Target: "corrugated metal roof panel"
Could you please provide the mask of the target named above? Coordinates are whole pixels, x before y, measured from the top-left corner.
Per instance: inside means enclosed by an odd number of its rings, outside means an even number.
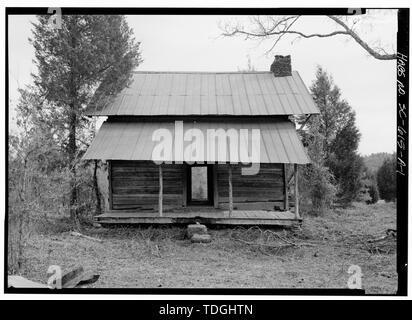
[[[227,137],[222,145],[217,142],[220,151],[226,149],[226,153],[219,153],[217,158],[212,158],[208,150],[211,146],[208,142],[208,130],[215,130],[224,129],[226,134],[233,128],[237,134],[236,142],[240,161],[239,150],[244,147],[247,139],[248,153],[250,157],[253,149],[257,152],[257,143],[252,143],[252,129],[258,129],[260,133],[260,150],[259,155],[261,159],[253,162],[270,163],[290,163],[305,164],[310,162],[308,157],[292,123],[288,121],[219,121],[213,122],[209,121],[205,122],[201,121],[184,121],[183,126],[183,138],[190,128],[200,131],[204,138],[203,161],[211,161],[215,160],[227,162],[231,159],[229,150],[236,150],[236,145]],[[154,132],[159,129],[167,129],[172,139],[171,154],[167,157],[167,161],[175,161],[175,137],[176,131],[175,122],[158,121],[160,122],[107,122],[103,123],[92,144],[82,159],[137,160],[159,160],[152,157],[153,150],[158,142],[152,139]],[[189,141],[182,141],[184,150],[192,144],[189,138]],[[241,129],[248,129],[247,137],[241,134]],[[192,159],[190,155],[183,160],[191,161]]]
[[[138,72],[134,73],[131,85],[116,96],[110,104],[102,110],[97,110],[90,107],[85,113],[89,115],[99,115],[103,116],[126,115],[144,116],[181,115],[271,115],[315,114],[319,112],[310,94],[298,73],[294,70],[291,77],[275,77],[272,72],[237,72],[232,73],[178,72]]]

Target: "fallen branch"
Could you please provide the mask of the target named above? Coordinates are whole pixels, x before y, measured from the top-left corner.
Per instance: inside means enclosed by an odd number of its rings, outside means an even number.
[[[255,226],[243,231],[242,229],[244,228],[238,228],[238,230],[242,230],[243,234],[247,234],[249,232],[253,230],[257,230],[260,234],[260,238],[261,238],[265,239],[264,235],[267,235],[266,240],[267,243],[269,241],[271,237],[275,237],[280,240],[287,244],[285,245],[275,245],[266,243],[258,242],[254,242],[241,239],[234,237],[232,233],[231,238],[235,240],[243,243],[248,245],[261,246],[280,249],[281,248],[293,246],[296,247],[307,246],[311,246],[315,247],[316,245],[308,243],[296,243],[283,237],[276,233],[272,231],[268,230],[262,231],[259,227]]]
[[[248,245],[257,246],[261,246],[278,249],[292,246],[291,244],[283,245],[273,245],[261,243],[255,242],[251,242],[236,238],[232,238],[235,240],[243,243]]]
[[[316,245],[308,243],[296,243],[286,239],[275,233],[272,233],[281,240],[294,246],[298,246],[296,247],[303,246],[310,246],[315,247]]]
[[[89,240],[90,240],[94,241],[99,242],[101,243],[102,241],[103,240],[99,239],[85,235],[82,234],[78,232],[73,231],[69,233],[73,236],[81,237]]]
[[[389,239],[388,238],[387,234],[386,236],[383,236],[379,238],[374,239],[370,239],[369,238],[368,243],[372,243],[379,242]]]

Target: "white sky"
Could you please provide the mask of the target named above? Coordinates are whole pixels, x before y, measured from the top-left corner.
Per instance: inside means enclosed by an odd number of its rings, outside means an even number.
[[[292,58],[292,68],[299,72],[308,87],[314,79],[316,66],[320,65],[330,72],[343,95],[357,113],[357,124],[362,135],[359,150],[362,155],[377,152],[395,152],[396,134],[396,62],[376,60],[370,56],[355,42],[342,36],[322,39],[317,38],[297,40],[293,38],[284,38],[272,53],[265,54],[271,43],[269,40],[262,43],[251,41],[246,41],[242,38],[221,38],[218,22],[240,19],[247,22],[248,17],[220,16],[136,16],[127,16],[129,24],[134,30],[136,40],[140,41],[144,62],[139,66],[138,70],[169,71],[235,71],[246,68],[248,55],[257,71],[268,70],[275,54],[290,54]],[[27,39],[31,34],[31,22],[36,19],[32,16],[9,16],[9,92],[11,104],[10,115],[11,119],[10,128],[14,128],[14,107],[18,97],[17,89],[31,82],[30,72],[36,72],[33,64],[34,52]],[[396,11],[390,12],[381,12],[378,18],[368,18],[365,25],[360,25],[360,32],[364,39],[373,44],[378,41],[388,45],[391,50],[396,46],[396,34],[397,28]],[[334,30],[334,26],[325,17],[304,17],[300,23],[299,29],[308,32],[321,32],[325,30]]]

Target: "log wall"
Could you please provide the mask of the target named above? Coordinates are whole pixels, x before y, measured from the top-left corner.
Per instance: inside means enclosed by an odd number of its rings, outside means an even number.
[[[112,209],[158,210],[159,188],[159,168],[153,162],[131,161],[110,161],[110,181]],[[241,167],[237,165],[232,165],[233,210],[271,210],[284,208],[284,185],[283,168],[281,164],[261,164],[259,173],[255,175],[241,175]],[[163,204],[165,208],[182,208],[184,201],[185,180],[184,165],[162,165],[163,177]],[[215,175],[218,199],[214,206],[219,208],[229,209],[229,198],[228,165],[219,165]]]
[[[241,166],[237,165],[232,165],[233,206],[235,210],[273,210],[275,206],[282,210],[284,205],[284,188],[283,169],[281,164],[261,164],[258,174],[254,175],[241,175]],[[217,171],[217,178],[219,201],[219,207],[227,210],[229,201],[228,186],[228,165],[219,165]]]
[[[159,190],[159,167],[152,162],[122,161],[111,161],[111,168],[112,209],[130,209],[157,210],[158,206]],[[183,191],[183,165],[162,165],[163,179],[163,203],[165,207],[182,207]]]

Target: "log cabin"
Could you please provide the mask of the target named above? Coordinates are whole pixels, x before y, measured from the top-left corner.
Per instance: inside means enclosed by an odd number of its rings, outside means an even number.
[[[131,83],[103,108],[89,109],[86,114],[91,117],[106,117],[89,148],[83,156],[83,160],[101,160],[107,164],[107,207],[104,213],[95,218],[102,224],[134,223],[140,224],[192,223],[248,225],[279,225],[288,226],[300,223],[298,179],[300,166],[310,163],[291,116],[302,115],[309,117],[319,111],[298,72],[291,69],[291,57],[277,55],[268,72],[134,72]]]

